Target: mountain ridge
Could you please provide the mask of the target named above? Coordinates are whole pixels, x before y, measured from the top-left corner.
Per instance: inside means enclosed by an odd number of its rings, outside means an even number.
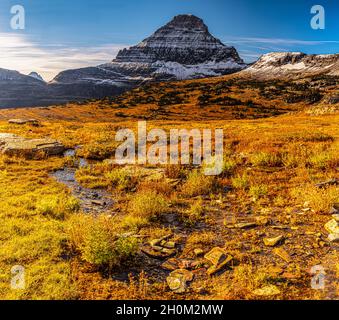
[[[242,71],[241,74],[247,76],[253,76],[265,79],[273,79],[277,77],[284,78],[296,78],[313,76],[322,74],[332,76],[339,76],[339,54],[307,54],[300,52],[271,52],[273,53],[268,53],[260,57],[258,61],[253,64],[248,68]]]
[[[212,35],[203,20],[193,15],[177,15],[171,21],[157,30],[138,44],[122,50],[118,54],[115,59],[102,65],[62,71],[51,81],[47,83],[38,74],[34,72],[29,75],[24,75],[18,72],[0,68],[0,108],[44,106],[91,99],[99,99],[109,96],[115,96],[150,82],[159,82],[196,79],[221,76],[232,74],[257,80],[278,79],[291,79],[322,75],[335,76],[339,75],[339,54],[325,55],[310,55],[299,52],[276,52],[265,54],[254,63],[249,65],[245,64],[234,47],[226,45]]]

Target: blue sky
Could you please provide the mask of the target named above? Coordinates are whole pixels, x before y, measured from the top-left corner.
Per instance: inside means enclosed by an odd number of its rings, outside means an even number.
[[[95,0],[1,0],[0,7],[0,67],[18,70],[26,74],[32,70],[39,72],[49,80],[61,70],[99,64],[112,60],[120,48],[138,43],[168,21],[175,15],[187,13],[194,14],[204,19],[212,34],[219,38],[226,44],[234,45],[246,61],[253,61],[263,53],[274,51],[302,51],[308,53],[339,53],[339,0],[288,0],[282,1],[258,0]],[[26,11],[26,29],[22,31],[12,31],[9,22],[11,17],[10,8],[16,4],[23,5]],[[313,30],[310,26],[311,15],[310,10],[314,4],[324,5],[326,15],[326,30]]]

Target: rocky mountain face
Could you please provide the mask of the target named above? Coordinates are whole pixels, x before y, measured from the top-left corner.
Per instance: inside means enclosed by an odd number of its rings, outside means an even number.
[[[226,46],[222,42],[211,35],[207,27],[201,19],[192,15],[179,15],[166,25],[158,30],[151,36],[140,43],[136,46],[120,51],[114,62],[119,63],[129,62],[140,63],[174,62],[183,65],[198,65],[210,62],[230,62],[234,64],[234,69],[240,69],[244,67],[244,63],[240,58],[235,48]],[[228,69],[223,72],[229,72]]]
[[[280,78],[283,79],[290,79],[303,78],[311,76],[320,75],[339,76],[339,54],[325,55],[309,55],[298,52],[276,52],[263,55],[255,64],[240,73],[246,76],[253,76],[257,78],[270,79]]]
[[[58,95],[65,91],[69,94],[73,91],[78,93],[77,98],[81,95],[98,97],[106,95],[117,94],[146,82],[153,81],[180,80],[222,75],[239,71],[247,67],[239,56],[235,48],[227,46],[210,34],[207,27],[201,19],[192,15],[179,15],[166,25],[158,30],[154,34],[137,45],[130,48],[121,50],[112,62],[100,66],[60,72],[50,84],[57,89]]]

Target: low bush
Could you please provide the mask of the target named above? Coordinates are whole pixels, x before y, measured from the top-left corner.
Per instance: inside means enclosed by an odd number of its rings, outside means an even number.
[[[169,207],[168,202],[162,195],[160,195],[153,191],[148,191],[144,192],[140,192],[135,195],[130,202],[130,206],[129,206],[131,214],[134,216],[142,218],[146,218],[147,220],[151,220],[158,217],[162,214],[167,212]]]

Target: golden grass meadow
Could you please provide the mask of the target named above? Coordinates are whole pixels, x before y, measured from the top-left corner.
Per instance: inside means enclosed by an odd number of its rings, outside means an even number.
[[[319,95],[332,96],[338,92],[338,81],[325,85],[320,93],[314,91],[315,84],[330,80],[317,78],[294,81],[248,81],[231,75],[217,78],[146,85],[116,97],[42,108],[0,110],[0,133],[11,133],[27,138],[53,138],[74,151],[62,156],[47,157],[43,153],[34,158],[0,155],[0,242],[0,299],[65,299],[70,300],[173,299],[224,300],[247,299],[332,299],[338,297],[339,289],[338,279],[339,271],[337,243],[328,239],[328,224],[339,205],[339,119],[338,106],[319,99]],[[146,120],[148,128],[160,128],[167,132],[173,128],[224,129],[224,165],[220,176],[204,176],[202,167],[190,165],[131,165],[119,166],[112,162],[116,148],[115,133],[122,128],[136,129],[138,120]],[[11,288],[11,268],[15,265],[25,266],[25,288],[17,291]],[[317,275],[312,268],[320,265],[326,270],[326,288],[317,291],[311,284]],[[37,119],[40,125],[7,123],[12,118]],[[62,174],[71,175],[69,181]]]

